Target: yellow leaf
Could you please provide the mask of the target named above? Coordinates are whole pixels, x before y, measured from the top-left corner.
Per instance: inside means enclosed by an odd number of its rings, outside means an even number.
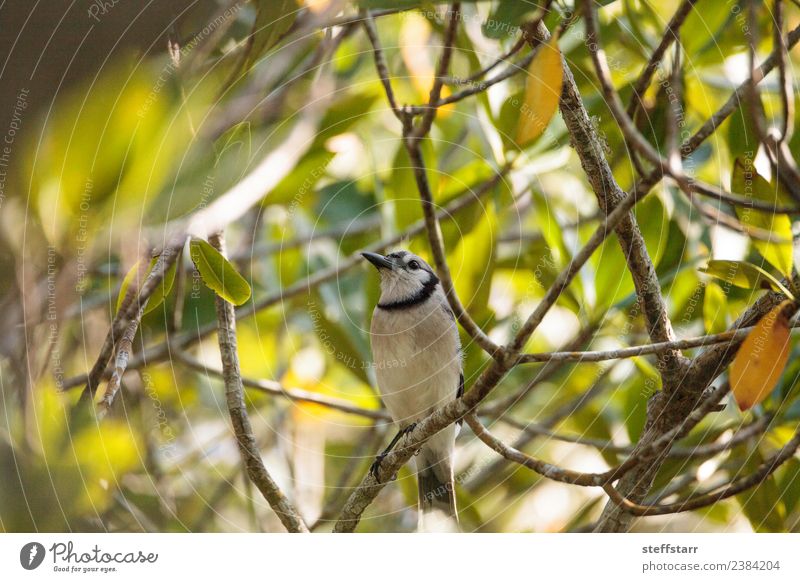
[[[408,70],[408,76],[418,99],[427,101],[435,80],[436,63],[434,55],[436,54],[431,44],[432,28],[427,19],[421,13],[407,12],[403,20],[403,25],[399,33],[400,51],[404,62]],[[444,118],[448,116],[453,108],[452,104],[438,108],[437,116]],[[450,88],[445,85],[442,89],[441,98],[447,98],[451,93]],[[394,90],[398,91],[398,85]]]
[[[301,5],[304,3],[312,13],[317,14],[321,14],[325,12],[329,7],[331,3],[331,0],[305,0],[305,2],[300,1],[297,3]]]
[[[524,98],[520,111],[518,123],[516,140],[519,147],[523,147],[531,143],[543,133],[558,108],[559,101],[562,89],[563,79],[562,57],[557,42],[555,34],[547,44],[542,46],[538,53],[529,66]]]
[[[741,410],[746,410],[763,401],[774,388],[783,372],[788,359],[790,334],[789,318],[796,307],[792,300],[785,300],[763,317],[745,339],[736,355],[730,370],[730,380],[732,391]]]

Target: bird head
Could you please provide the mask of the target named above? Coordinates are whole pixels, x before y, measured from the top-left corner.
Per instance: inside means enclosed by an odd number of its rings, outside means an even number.
[[[438,278],[431,267],[422,259],[418,256],[405,250],[398,250],[385,255],[369,252],[361,252],[362,256],[376,267],[381,277],[381,294],[379,306],[386,307],[411,305],[425,299],[431,295],[439,283]]]

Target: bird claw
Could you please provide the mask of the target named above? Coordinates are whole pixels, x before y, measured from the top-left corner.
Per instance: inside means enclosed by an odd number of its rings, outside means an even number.
[[[376,457],[369,470],[370,473],[379,484],[381,482],[379,474],[380,472],[380,467],[382,462],[386,456],[385,454],[380,454],[376,456]]]
[[[402,437],[407,437],[414,429],[417,425],[417,423],[412,423],[400,430],[397,437],[392,442],[387,450],[377,456],[371,466],[369,472],[379,484],[381,482],[379,474],[380,473],[381,463],[392,449],[394,444]],[[394,480],[395,476],[390,480]]]

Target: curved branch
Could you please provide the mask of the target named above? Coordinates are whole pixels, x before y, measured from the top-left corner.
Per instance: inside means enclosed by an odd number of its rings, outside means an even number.
[[[764,433],[773,418],[773,414],[767,414],[737,430],[729,439],[723,442],[716,442],[701,445],[671,448],[667,454],[668,458],[697,459],[710,457],[725,451]],[[635,444],[618,445],[608,440],[583,437],[578,435],[566,435],[553,430],[542,424],[528,423],[502,415],[498,420],[533,436],[543,436],[554,440],[592,447],[602,451],[606,451],[624,454],[632,454],[635,450]]]
[[[628,512],[638,516],[664,515],[694,510],[712,505],[717,502],[743,492],[763,482],[771,475],[784,463],[794,456],[800,445],[800,428],[792,439],[774,455],[765,461],[751,474],[733,481],[718,491],[696,496],[671,504],[638,504],[624,497],[610,484],[605,484],[603,488],[614,503]]]

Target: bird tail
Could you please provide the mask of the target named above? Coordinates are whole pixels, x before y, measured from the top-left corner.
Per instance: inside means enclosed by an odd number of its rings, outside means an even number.
[[[434,532],[451,532],[458,531],[458,518],[451,458],[439,459],[428,446],[423,446],[416,460],[418,471],[417,475],[419,496],[419,531]]]

